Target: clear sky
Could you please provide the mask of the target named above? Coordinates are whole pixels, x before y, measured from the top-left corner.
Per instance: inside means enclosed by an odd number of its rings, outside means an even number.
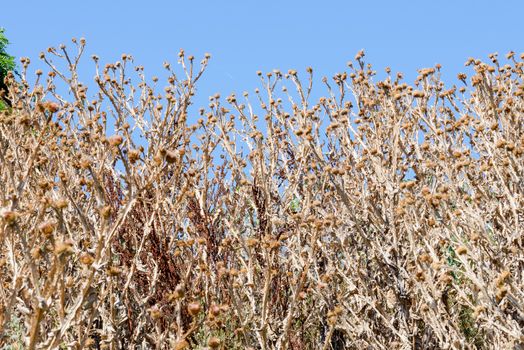
[[[88,45],[87,54],[97,53],[103,62],[118,60],[122,52],[132,54],[136,64],[144,65],[149,75],[161,75],[163,62],[168,60],[175,64],[180,47],[200,59],[206,51],[212,54],[210,66],[200,85],[196,102],[205,104],[209,95],[219,92],[224,96],[232,92],[253,91],[258,85],[257,70],[267,71],[278,68],[285,72],[291,68],[303,71],[308,66],[312,66],[318,79],[324,74],[330,77],[346,68],[345,64],[361,49],[366,49],[366,59],[380,72],[387,66],[404,73],[408,82],[413,82],[418,68],[442,64],[444,79],[451,84],[457,83],[455,77],[458,72],[466,70],[463,65],[469,56],[485,59],[488,53],[498,52],[501,56],[510,50],[520,53],[524,52],[524,1],[445,0],[319,1],[253,0],[147,1],[91,0],[87,1],[21,0],[8,0],[0,4],[0,25],[11,42],[7,51],[18,57],[27,56],[38,62],[38,53],[49,47],[70,42],[71,37],[86,37]],[[83,78],[87,83],[95,72],[87,56]],[[316,93],[322,93],[322,87],[318,84]]]

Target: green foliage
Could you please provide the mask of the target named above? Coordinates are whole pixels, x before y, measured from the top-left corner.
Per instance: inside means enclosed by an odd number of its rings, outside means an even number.
[[[3,28],[0,28],[0,90],[5,90],[6,88],[4,83],[4,79],[9,71],[14,71],[16,66],[14,57],[10,55],[6,52],[6,48],[9,43],[8,39],[5,37]],[[0,111],[6,108],[6,103],[0,100]]]
[[[472,309],[466,306],[461,306],[459,313],[459,327],[468,342],[474,344],[475,348],[480,349],[484,348],[483,334],[478,328],[475,323],[474,313]]]
[[[25,331],[23,326],[23,322],[17,317],[13,317],[13,318],[7,328],[7,333],[6,342],[0,350],[14,350],[23,349],[23,339]]]
[[[4,34],[5,29],[0,27],[0,75],[4,78],[7,73],[14,70],[16,65],[15,62],[15,58],[6,52],[6,48],[9,44],[8,40]]]
[[[294,197],[294,198],[290,203],[290,207],[293,212],[296,213],[300,211],[300,199],[296,197]]]

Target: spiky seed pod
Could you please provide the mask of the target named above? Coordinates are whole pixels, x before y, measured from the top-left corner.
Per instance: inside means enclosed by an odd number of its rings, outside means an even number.
[[[219,338],[215,337],[210,337],[208,341],[208,345],[210,348],[215,349],[219,347],[221,343],[221,340]]]
[[[508,292],[508,288],[504,286],[502,287],[501,287],[497,290],[496,297],[497,301],[499,302],[506,296]]]
[[[153,160],[156,166],[158,166],[162,165],[163,158],[161,154],[159,153],[161,152],[158,152],[154,155]]]
[[[47,237],[51,236],[54,231],[56,227],[56,223],[50,221],[46,221],[38,226],[38,230],[45,236]]]
[[[183,339],[175,343],[175,345],[174,349],[177,350],[183,350],[190,347],[188,346],[190,345],[187,340]]]
[[[128,158],[131,163],[132,164],[136,163],[139,159],[140,154],[138,150],[130,150],[128,153]]]
[[[485,306],[481,305],[479,305],[474,308],[473,316],[475,319],[479,317],[481,313],[485,311],[486,310]]]
[[[456,250],[456,252],[458,255],[462,255],[466,254],[468,250],[467,249],[465,246],[459,246]]]
[[[419,261],[422,263],[431,263],[433,259],[432,259],[430,255],[426,253],[423,253],[423,254],[419,256]]]
[[[157,320],[161,318],[162,316],[162,312],[157,305],[155,305],[148,310],[152,319],[155,320]]]
[[[111,135],[107,140],[110,146],[115,147],[117,147],[123,143],[123,137],[120,135]]]
[[[173,151],[167,151],[165,157],[167,163],[172,164],[176,162],[178,157],[177,158],[177,153]]]
[[[56,200],[55,200],[52,205],[54,208],[59,209],[63,209],[67,208],[68,204],[67,200],[61,198]]]
[[[48,102],[44,103],[44,108],[51,113],[55,113],[59,110],[60,106],[55,102]]]
[[[198,315],[201,310],[201,307],[199,303],[197,302],[193,302],[188,304],[187,309],[189,313],[191,316],[195,316]]]
[[[425,279],[425,274],[423,270],[418,270],[415,275],[416,280],[420,282],[423,282]]]
[[[499,287],[503,286],[510,275],[510,273],[508,270],[504,270],[497,278],[495,281],[495,282],[498,288]]]
[[[183,298],[185,295],[185,289],[183,285],[182,284],[178,284],[175,288],[174,293],[173,291],[173,296],[176,298]]]
[[[42,251],[40,247],[41,246],[38,246],[31,249],[30,253],[31,257],[35,260],[39,260],[42,256]]]
[[[121,274],[122,270],[119,268],[115,266],[112,266],[106,271],[109,276],[117,276]]]
[[[3,220],[9,225],[13,225],[19,216],[19,213],[18,213],[14,211],[6,210],[4,210],[1,214]]]
[[[100,216],[104,219],[108,219],[110,217],[111,213],[111,207],[112,206],[108,205],[101,208],[100,209]]]
[[[64,255],[68,255],[73,253],[74,251],[72,242],[65,240],[67,241],[55,243],[55,246],[54,251],[57,256]]]
[[[355,60],[359,60],[365,56],[365,54],[364,50],[360,50],[355,56]]]
[[[210,308],[210,310],[209,311],[212,316],[217,317],[220,313],[221,310],[220,309],[217,305],[213,304]]]
[[[87,253],[83,253],[80,257],[80,262],[85,265],[90,266],[94,261],[94,259],[92,255]]]

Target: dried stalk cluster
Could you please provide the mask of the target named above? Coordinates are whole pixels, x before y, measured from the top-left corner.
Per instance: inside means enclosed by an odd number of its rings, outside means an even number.
[[[385,80],[374,82],[375,73],[359,53],[347,71],[325,80],[327,95],[312,103],[312,68],[302,80],[296,71],[260,73],[262,84],[251,103],[248,95],[213,96],[194,125],[192,101],[196,84],[208,63],[208,54],[200,64],[180,50],[180,77],[166,62],[167,84],[162,94],[155,90],[156,78],[149,84],[140,65],[129,74],[132,57],[124,54],[119,62],[101,67],[95,55],[97,92],[79,81],[77,69],[86,41],[75,41],[75,56],[63,46],[41,55],[50,73],[36,72],[36,83],[27,83],[29,59],[23,59],[21,79],[8,78],[13,108],[0,115],[0,344],[29,349],[82,348],[105,349],[310,349],[513,348],[524,344],[523,224],[524,188],[524,63],[511,52],[503,66],[494,54],[488,63],[469,59],[474,75],[458,74],[464,87],[447,89],[439,78],[440,66],[421,70],[413,87],[387,69]],[[57,84],[69,95],[61,96]]]

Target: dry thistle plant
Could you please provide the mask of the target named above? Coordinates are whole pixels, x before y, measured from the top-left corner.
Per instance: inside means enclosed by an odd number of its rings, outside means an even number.
[[[297,71],[260,73],[261,87],[253,96],[212,96],[194,126],[188,121],[196,85],[209,62],[209,54],[198,65],[193,57],[179,51],[179,73],[166,63],[167,85],[160,94],[139,65],[129,74],[132,57],[124,54],[120,61],[101,67],[95,55],[97,92],[93,93],[79,79],[77,68],[85,46],[84,39],[74,41],[76,55],[63,46],[41,55],[50,72],[37,71],[36,83],[28,83],[29,59],[23,59],[21,81],[8,77],[13,108],[0,115],[0,345],[31,349],[82,348],[103,349],[331,349],[518,348],[524,344],[523,246],[524,156],[523,112],[524,106],[523,61],[510,52],[503,66],[495,53],[488,64],[471,58],[474,75],[458,74],[464,87],[447,89],[439,77],[440,66],[420,70],[414,87],[403,82],[400,74],[375,82],[375,73],[360,51],[346,71],[324,80],[327,96],[312,102],[313,69],[301,80]],[[56,84],[65,84],[70,96],[60,96]],[[59,70],[60,59],[68,68]]]

